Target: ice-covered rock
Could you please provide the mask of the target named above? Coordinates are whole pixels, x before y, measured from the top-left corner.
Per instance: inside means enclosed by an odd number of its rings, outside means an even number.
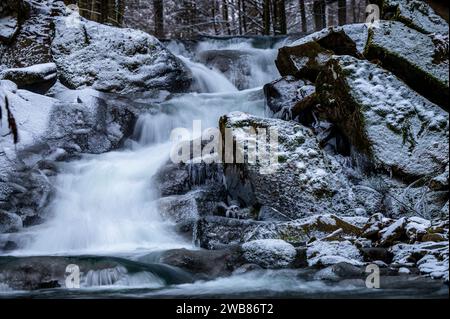
[[[383,68],[387,69],[403,80],[413,89],[433,102],[448,108],[449,90],[449,60],[448,52],[441,52],[438,44],[434,38],[407,27],[403,23],[394,21],[383,21],[376,27],[369,30],[369,39],[365,51],[365,55],[367,59],[372,60],[376,59],[382,62]],[[448,37],[446,40],[448,49]]]
[[[311,121],[311,119],[306,119],[308,113],[307,111],[316,105],[315,88],[311,82],[302,80],[298,80],[291,76],[287,76],[269,83],[264,86],[264,91],[266,98],[267,104],[274,117],[286,120],[293,120],[297,119],[303,123],[303,121]]]
[[[220,121],[220,128],[223,136],[230,134],[235,138],[238,145],[235,158],[244,157],[246,141],[255,141],[256,136],[251,129],[267,130],[267,135],[272,130],[277,132],[278,138],[277,145],[270,146],[268,141],[260,139],[258,143],[259,150],[271,148],[270,161],[263,152],[258,155],[259,161],[244,161],[244,163],[225,163],[224,171],[227,189],[233,199],[245,204],[246,207],[258,207],[265,206],[270,207],[291,219],[295,219],[320,213],[341,213],[350,211],[354,202],[348,199],[352,191],[341,166],[330,156],[320,148],[318,141],[311,130],[299,124],[276,119],[262,118],[239,112],[235,112],[222,117]]]
[[[434,12],[434,11],[425,1],[417,0],[371,0],[370,2],[379,5],[382,12],[382,17],[385,19],[392,19],[400,21],[404,23],[410,27],[427,34],[435,33],[448,34],[449,28],[446,21]]]
[[[407,181],[414,181],[420,178],[431,178],[442,173],[448,162],[448,132],[449,122],[448,114],[438,106],[427,100],[413,91],[391,73],[386,71],[374,64],[348,56],[335,56],[328,64],[327,70],[320,75],[316,84],[316,89],[325,112],[327,118],[338,126],[358,151],[367,155],[377,169],[382,169]]]
[[[67,18],[63,17],[55,20],[55,35],[52,45],[53,58],[57,66],[60,81],[70,88],[92,87],[97,90],[109,92],[124,93],[163,89],[173,92],[179,92],[189,89],[191,82],[191,74],[184,64],[164,47],[157,39],[141,31],[112,27],[81,19],[80,23],[73,25],[65,23]]]
[[[270,239],[258,240],[247,242],[242,245],[243,255],[244,259],[249,263],[257,264],[265,268],[271,269],[286,268],[290,266],[294,261],[297,253],[295,247],[282,240]]]

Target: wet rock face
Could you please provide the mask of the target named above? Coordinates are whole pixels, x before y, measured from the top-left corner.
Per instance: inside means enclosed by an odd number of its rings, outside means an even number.
[[[55,22],[55,37],[52,43],[52,49],[53,57],[57,66],[61,82],[72,89],[89,86],[100,91],[120,93],[131,93],[153,89],[166,90],[173,92],[181,92],[187,90],[191,83],[191,74],[181,61],[166,49],[162,45],[157,39],[143,32],[129,29],[123,29],[102,25],[82,19],[77,25],[66,24],[68,18],[58,18]]]
[[[435,36],[426,35],[407,27],[401,23],[388,21],[389,22],[381,22],[378,27],[370,29],[369,38],[365,51],[365,55],[368,60],[379,60],[384,68],[392,72],[401,79],[413,89],[423,96],[440,105],[448,110],[449,89],[448,58],[448,43],[446,52],[440,48],[439,43]]]
[[[347,56],[333,58],[328,64],[327,70],[321,74],[317,82],[317,91],[322,105],[326,106],[325,111],[327,118],[338,125],[354,146],[361,152],[369,156],[376,167],[384,169],[393,173],[406,181],[412,181],[429,176],[435,176],[444,170],[448,161],[448,114],[436,105],[430,102],[407,87],[392,74],[369,62],[360,60]]]
[[[192,251],[192,250],[181,249],[165,251],[160,258],[160,262],[166,264],[177,267],[190,272],[197,276],[209,278],[215,278],[230,275],[232,271],[242,265],[245,261],[242,257],[242,252],[239,246],[233,246],[223,250],[217,250],[213,251],[199,250]]]

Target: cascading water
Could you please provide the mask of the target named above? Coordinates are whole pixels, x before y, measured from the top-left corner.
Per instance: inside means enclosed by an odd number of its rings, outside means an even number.
[[[185,247],[190,247],[191,243],[180,237],[173,230],[169,222],[163,220],[158,210],[157,194],[152,186],[152,178],[158,170],[169,158],[171,146],[169,139],[172,129],[180,127],[190,129],[194,120],[200,120],[204,129],[217,126],[218,120],[221,115],[238,110],[262,115],[264,111],[264,98],[260,88],[240,91],[223,75],[200,64],[181,56],[186,65],[191,68],[197,89],[202,93],[191,93],[177,96],[160,104],[160,113],[142,115],[138,120],[132,140],[128,141],[126,149],[99,155],[86,156],[81,160],[64,164],[56,183],[57,194],[48,209],[48,221],[42,225],[30,228],[27,232],[30,239],[23,250],[16,253],[24,255],[49,254],[97,254],[131,252],[138,250],[149,251]]]

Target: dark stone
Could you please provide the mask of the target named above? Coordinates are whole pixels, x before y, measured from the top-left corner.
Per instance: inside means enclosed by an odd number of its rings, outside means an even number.
[[[386,263],[386,264],[390,264],[392,261],[393,257],[393,253],[391,253],[388,249],[384,248],[360,248],[361,252],[363,256],[365,262],[382,261]]]
[[[204,276],[211,278],[216,278],[222,276],[230,275],[234,270],[242,265],[243,261],[240,250],[238,246],[234,246],[224,250],[217,250],[213,251],[209,250],[193,250],[181,249],[171,250],[163,252],[160,258],[160,262],[186,270],[194,274]]]

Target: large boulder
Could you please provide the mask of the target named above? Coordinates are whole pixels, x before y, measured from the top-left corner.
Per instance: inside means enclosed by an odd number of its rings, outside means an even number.
[[[191,74],[184,64],[164,47],[157,39],[141,31],[112,27],[81,19],[78,24],[67,24],[68,17],[63,17],[55,20],[55,35],[52,45],[53,58],[57,66],[60,81],[70,88],[92,87],[100,91],[123,93],[133,93],[143,91],[163,89],[173,92],[180,92],[188,89],[191,84]]]
[[[267,134],[276,131],[278,135],[277,145],[272,145],[260,138],[258,144],[258,150],[272,150],[266,154],[259,152],[256,161],[244,161],[244,163],[226,163],[224,172],[227,189],[232,198],[243,204],[242,206],[258,208],[264,206],[270,207],[284,216],[295,219],[311,215],[315,213],[329,213],[350,211],[353,204],[348,198],[351,188],[340,165],[330,156],[321,149],[317,139],[311,130],[299,124],[276,119],[262,118],[239,112],[234,112],[222,117],[220,121],[220,128],[223,136],[232,135],[240,147],[236,147],[235,158],[244,158],[246,142],[256,140],[252,129],[267,130]],[[264,155],[270,155],[270,159]]]
[[[449,70],[448,37],[446,40],[447,52],[442,51],[438,41],[434,38],[407,27],[403,23],[392,21],[379,22],[379,27],[369,29],[369,39],[365,51],[365,56],[370,60],[377,60],[381,61],[383,68],[387,69],[403,80],[413,89],[433,102],[448,108],[449,90]]]
[[[317,81],[317,91],[326,117],[338,126],[351,142],[357,151],[366,155],[374,165],[374,169],[383,169],[401,178],[405,181],[415,181],[421,178],[429,179],[444,172],[448,159],[448,135],[449,123],[448,114],[436,105],[414,92],[390,72],[386,71],[374,64],[348,56],[337,56],[328,62],[327,70],[321,73]]]
[[[443,18],[436,14],[432,8],[425,1],[417,0],[371,0],[370,2],[379,5],[383,19],[391,19],[403,22],[410,27],[415,29],[423,33],[429,34],[433,33],[448,34],[449,31],[447,22]]]

